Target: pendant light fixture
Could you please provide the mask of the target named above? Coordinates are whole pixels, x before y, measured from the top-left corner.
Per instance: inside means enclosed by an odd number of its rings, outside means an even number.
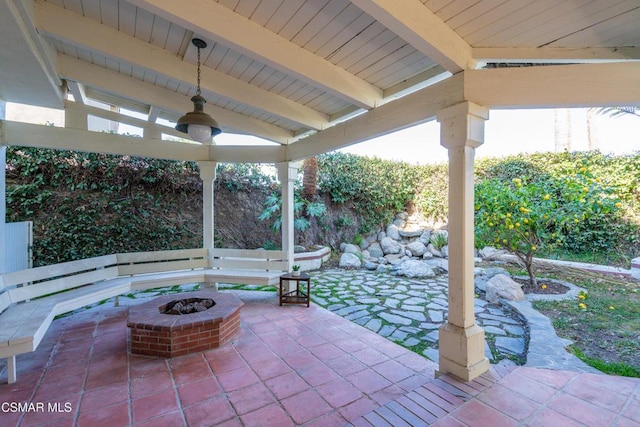
[[[204,105],[206,102],[205,98],[201,96],[200,81],[200,75],[201,59],[200,50],[207,47],[206,42],[195,37],[192,41],[193,45],[197,47],[197,86],[196,95],[190,98],[194,105],[194,111],[187,113],[178,120],[175,129],[181,132],[186,133],[195,141],[203,143],[209,141],[212,137],[221,133],[221,130],[217,122],[210,116],[204,112]]]

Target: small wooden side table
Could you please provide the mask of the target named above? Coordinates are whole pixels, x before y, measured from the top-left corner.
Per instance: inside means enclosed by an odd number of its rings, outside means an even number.
[[[290,273],[287,273],[280,276],[279,281],[279,305],[288,304],[306,304],[308,308],[310,305],[310,275],[305,273],[300,273],[300,275],[295,276]],[[289,282],[291,281],[296,282],[296,289],[286,293],[283,292],[283,288],[284,282]],[[300,290],[300,282],[306,282],[306,293]]]

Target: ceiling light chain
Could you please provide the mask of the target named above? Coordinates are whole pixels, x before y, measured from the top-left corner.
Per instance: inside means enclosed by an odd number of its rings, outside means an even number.
[[[196,95],[201,95],[200,83],[201,81],[201,48],[196,43],[197,49],[197,84]]]
[[[204,112],[205,99],[201,94],[200,81],[201,83],[201,49],[207,46],[206,42],[195,37],[192,42],[197,49],[197,85],[196,94],[191,99],[194,105],[194,111],[186,114],[179,119],[175,128],[177,130],[184,133],[188,133],[193,140],[200,142],[210,142],[212,137],[221,133],[221,129],[216,121]]]

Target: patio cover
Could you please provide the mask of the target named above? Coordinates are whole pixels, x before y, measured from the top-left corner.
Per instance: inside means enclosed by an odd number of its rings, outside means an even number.
[[[485,371],[484,334],[473,317],[473,162],[475,149],[484,142],[484,125],[491,109],[637,105],[640,101],[640,1],[456,0],[192,0],[185,2],[167,0],[0,0],[0,120],[5,101],[65,109],[65,128],[0,121],[0,166],[5,163],[5,145],[32,146],[199,161],[208,198],[218,161],[276,163],[286,189],[283,246],[289,248],[293,240],[291,187],[296,175],[296,161],[437,118],[441,125],[441,144],[450,151],[450,263],[449,322],[440,332],[440,370],[470,380]],[[261,147],[221,146],[161,140],[163,135],[184,137],[168,125],[191,108],[190,97],[195,93],[196,51],[190,41],[195,36],[209,42],[202,54],[202,95],[208,100],[205,110],[221,124],[223,131],[258,136],[273,143]],[[86,131],[89,114],[144,128],[144,139]],[[4,167],[0,169],[0,252],[4,251],[5,184]],[[205,210],[205,246],[212,244],[212,213]],[[141,112],[146,120],[119,113],[119,108]],[[90,105],[92,99],[115,107],[107,110]],[[429,146],[426,140],[421,155],[428,156]]]

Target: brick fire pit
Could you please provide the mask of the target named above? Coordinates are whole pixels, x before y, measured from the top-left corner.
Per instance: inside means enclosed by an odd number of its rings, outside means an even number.
[[[132,306],[129,310],[127,325],[131,332],[131,353],[145,355],[170,358],[203,351],[221,346],[232,338],[238,331],[240,327],[240,312],[243,302],[234,295],[229,293],[221,293],[210,290],[199,291],[161,296],[149,302],[136,306]],[[160,313],[160,308],[175,300],[192,299],[209,299],[214,299],[215,305],[207,310],[188,314],[177,315]]]

